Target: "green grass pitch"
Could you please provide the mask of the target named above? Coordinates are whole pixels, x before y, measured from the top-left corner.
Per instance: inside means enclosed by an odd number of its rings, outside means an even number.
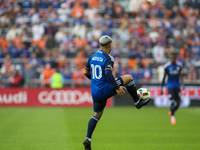
[[[95,150],[200,150],[200,108],[183,108],[179,109],[176,116],[177,124],[172,126],[170,123],[170,118],[168,115],[168,108],[162,108],[148,107],[138,110],[133,107],[116,107],[112,108],[106,108],[102,117],[97,126],[92,138],[92,149]],[[0,107],[0,150],[82,150],[83,148],[82,142],[85,138],[88,120],[89,120],[93,113],[91,108],[68,108],[60,107],[55,108],[51,107],[40,108],[15,108],[8,107],[6,108]]]

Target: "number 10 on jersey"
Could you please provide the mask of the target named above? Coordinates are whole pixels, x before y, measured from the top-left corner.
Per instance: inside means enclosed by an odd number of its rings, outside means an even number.
[[[92,73],[93,79],[97,78],[95,79],[101,79],[102,75],[102,70],[100,65],[97,65],[91,64],[92,69]],[[97,69],[99,73],[97,76]]]

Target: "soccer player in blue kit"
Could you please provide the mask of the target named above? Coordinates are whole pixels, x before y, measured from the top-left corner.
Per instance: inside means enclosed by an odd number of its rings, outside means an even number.
[[[165,83],[165,79],[167,75],[168,77],[167,84],[168,94],[171,101],[170,111],[169,114],[171,117],[171,123],[172,125],[176,124],[175,113],[175,111],[179,108],[181,100],[180,83],[180,79],[183,86],[183,90],[184,89],[182,73],[181,75],[182,67],[182,65],[180,63],[176,62],[176,54],[172,53],[171,56],[171,61],[165,64],[164,68],[165,72],[162,83],[161,92],[161,96],[163,93],[163,87]]]
[[[99,41],[100,50],[98,50],[95,54],[91,56],[86,64],[84,75],[88,78],[91,79],[91,92],[93,100],[93,109],[94,113],[90,120],[89,120],[86,139],[85,139],[83,143],[86,150],[91,150],[91,140],[92,134],[95,128],[97,123],[100,119],[102,115],[107,102],[107,99],[115,95],[116,94],[120,95],[124,95],[125,91],[126,88],[133,99],[136,107],[139,109],[143,106],[147,104],[152,99],[143,99],[138,97],[136,88],[135,83],[132,76],[130,75],[124,75],[116,79],[114,77],[112,73],[114,63],[114,59],[110,54],[110,53],[112,46],[112,38],[106,35],[100,38]]]

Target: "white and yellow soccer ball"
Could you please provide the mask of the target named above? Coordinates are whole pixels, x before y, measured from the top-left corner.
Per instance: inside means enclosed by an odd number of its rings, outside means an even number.
[[[146,99],[147,99],[151,98],[151,94],[148,89],[144,88],[141,88],[137,90],[137,94],[139,98]]]

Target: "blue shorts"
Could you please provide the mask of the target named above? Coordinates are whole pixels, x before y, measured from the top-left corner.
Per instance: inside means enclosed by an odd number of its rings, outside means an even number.
[[[116,94],[117,94],[116,89],[112,88],[110,95],[106,98],[98,101],[93,101],[93,108],[94,112],[99,112],[103,111],[106,105],[107,101],[107,99],[108,99]],[[121,77],[120,77],[116,79],[117,84],[120,86],[124,86],[124,85],[123,81]]]

